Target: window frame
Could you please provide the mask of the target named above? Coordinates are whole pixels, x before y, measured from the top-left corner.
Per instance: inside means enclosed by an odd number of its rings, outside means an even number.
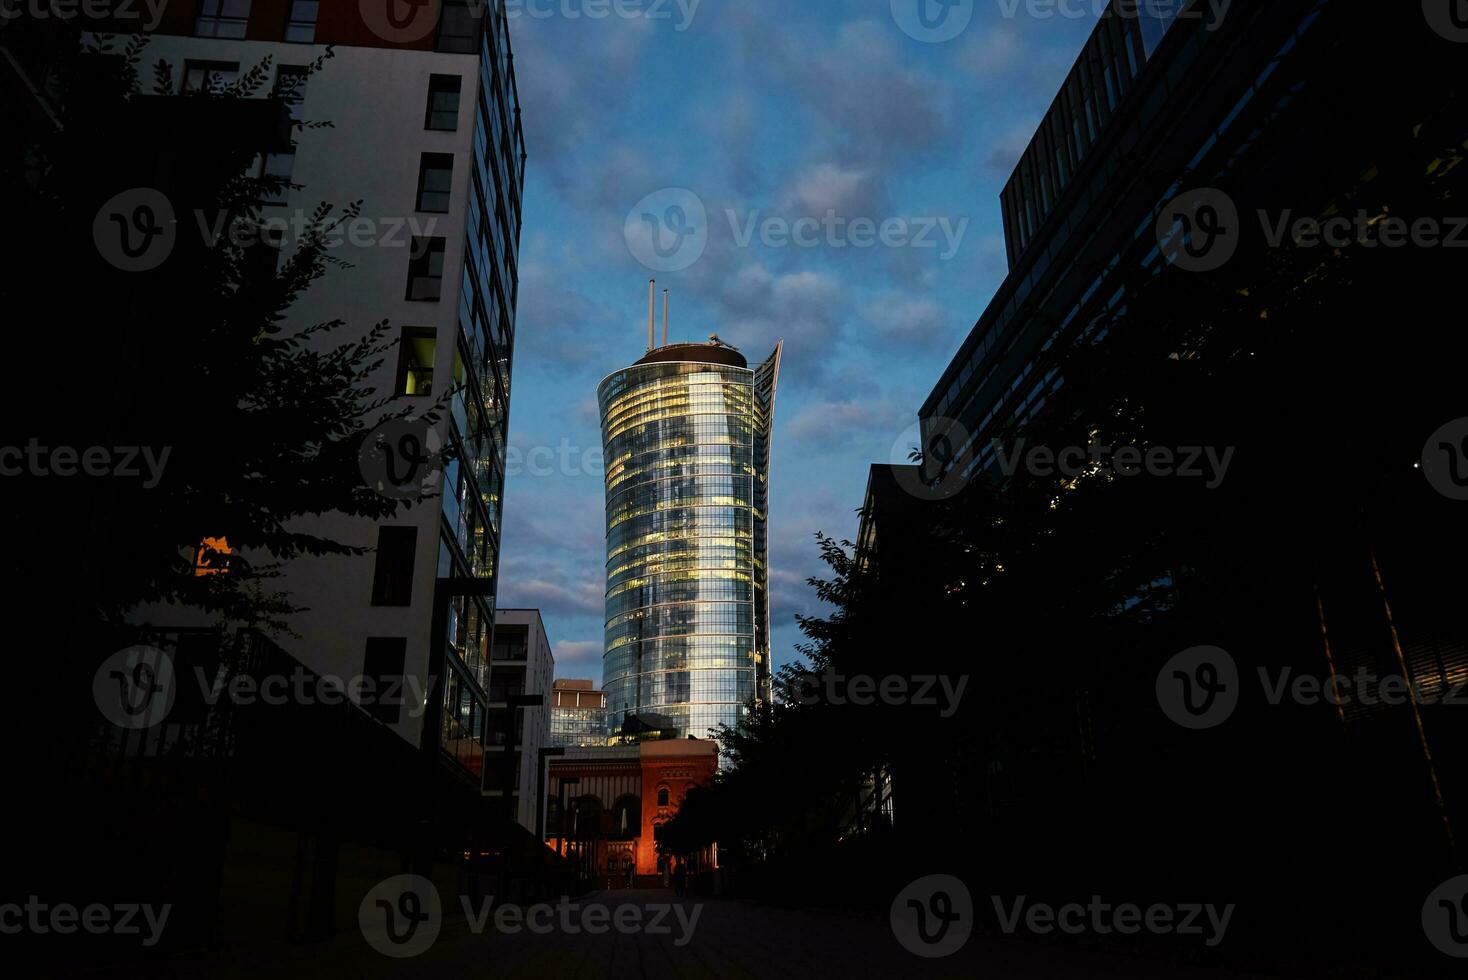
[[[250,20],[253,12],[253,0],[200,0],[195,12],[192,36],[201,38],[231,40],[242,40],[248,38]],[[243,3],[243,15],[230,16],[225,14],[226,6],[232,2]],[[238,33],[220,33],[220,27],[238,27]],[[204,32],[206,26],[212,27],[212,32]],[[209,13],[212,5],[213,12]]]
[[[286,13],[286,18],[282,34],[282,39],[285,43],[304,44],[315,44],[319,23],[321,0],[290,0]],[[304,3],[313,3],[316,9],[316,15],[310,21],[298,20],[295,17],[297,7]],[[299,39],[292,36],[292,31],[306,26],[310,27],[310,39]]]
[[[457,132],[459,128],[459,117],[462,111],[463,89],[463,76],[457,75],[434,74],[430,77],[424,127],[426,131],[443,132]],[[435,95],[451,93],[454,97],[453,125],[449,127],[434,125],[434,116],[446,114],[449,110],[436,108]],[[452,90],[447,86],[450,81],[454,84]]]
[[[439,236],[414,236],[411,241],[411,249],[406,292],[406,300],[412,302],[441,302],[444,297],[444,282],[446,278],[447,238]],[[437,282],[437,288],[433,295],[415,295],[419,291],[414,287],[420,282]],[[433,272],[434,258],[438,259],[438,270],[436,276]]]
[[[455,161],[455,155],[451,153],[426,153],[421,153],[419,173],[415,198],[415,210],[421,213],[438,214],[449,214],[451,210]],[[438,173],[447,171],[448,188],[441,190],[428,190],[426,184],[430,172]],[[424,193],[443,196],[442,208],[425,207]]]
[[[379,524],[374,564],[371,601],[373,608],[407,608],[413,604],[414,582],[418,529],[416,525]],[[399,567],[397,563],[406,557],[406,567]]]
[[[201,94],[209,94],[209,79],[215,75],[230,76],[228,80],[222,84],[221,89],[237,83],[240,72],[240,63],[202,59],[186,59],[184,65],[180,88],[180,95]],[[190,79],[195,71],[202,71],[203,88],[194,88],[190,86]]]

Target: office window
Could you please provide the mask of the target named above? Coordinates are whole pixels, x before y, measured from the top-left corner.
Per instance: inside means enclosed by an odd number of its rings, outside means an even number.
[[[285,205],[291,189],[290,185],[297,151],[293,148],[286,151],[264,154],[261,159],[259,175],[263,179],[270,182],[262,186],[260,205]]]
[[[430,238],[414,237],[412,243],[407,298],[411,301],[437,301],[441,299],[445,260],[446,239],[440,237]]]
[[[381,526],[379,530],[373,586],[372,604],[376,606],[409,606],[412,600],[414,561],[417,532],[416,526]]]
[[[199,61],[186,61],[182,93],[218,92],[235,83],[239,73],[239,63]]]
[[[292,0],[285,32],[285,41],[297,43],[314,43],[320,3],[316,0]]]
[[[466,0],[445,0],[441,10],[437,51],[442,52],[476,54],[480,51],[479,20],[474,7]]]
[[[279,152],[263,154],[259,167],[259,177],[272,178],[280,182],[264,189],[259,203],[263,205],[284,205],[287,201],[295,164],[296,151],[294,143],[290,149]],[[293,121],[298,121],[305,97],[309,71],[303,66],[281,66],[271,94],[284,103]]]
[[[416,209],[421,212],[438,213],[448,213],[452,188],[453,165],[454,159],[451,154],[423,154],[421,158]]]
[[[278,70],[272,95],[284,103],[293,121],[298,121],[301,117],[301,108],[305,100],[310,71],[304,66],[281,66]]]
[[[407,639],[403,637],[368,637],[366,643],[363,677],[372,679],[373,683],[370,697],[364,692],[362,707],[373,717],[387,724],[394,724],[399,721],[406,696],[405,672]]]
[[[400,396],[428,396],[432,394],[434,366],[436,350],[436,331],[430,328],[404,327],[400,341],[399,362],[395,395]]]
[[[203,0],[195,25],[194,36],[217,38],[245,38],[251,7],[251,0]]]
[[[448,131],[456,131],[458,126],[462,80],[460,76],[432,75],[430,82],[425,128],[429,130]]]

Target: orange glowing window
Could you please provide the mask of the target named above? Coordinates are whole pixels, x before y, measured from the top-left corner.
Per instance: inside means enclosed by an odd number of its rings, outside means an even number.
[[[196,577],[221,574],[227,571],[232,550],[224,537],[206,538],[197,550],[194,565],[194,573]]]

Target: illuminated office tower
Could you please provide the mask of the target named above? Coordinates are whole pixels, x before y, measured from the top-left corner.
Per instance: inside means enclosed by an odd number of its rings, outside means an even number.
[[[751,700],[768,703],[770,682],[768,583],[768,492],[771,422],[783,343],[754,370],[740,352],[712,336],[707,344],[678,344],[652,348],[640,361],[603,379],[598,392],[606,465],[607,533],[607,581],[604,679],[610,728],[617,731],[629,715],[656,715],[680,735],[706,736],[710,727],[737,722]]]

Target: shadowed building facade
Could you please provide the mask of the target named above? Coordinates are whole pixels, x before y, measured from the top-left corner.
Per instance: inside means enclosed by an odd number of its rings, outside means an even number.
[[[768,702],[770,679],[768,585],[768,491],[771,426],[782,344],[756,369],[736,350],[713,339],[707,344],[677,344],[653,349],[637,363],[604,379],[598,392],[606,465],[607,533],[607,581],[604,671],[609,727],[618,729],[628,715],[654,713],[674,722],[680,734],[705,737],[710,727],[738,722],[750,701]]]

